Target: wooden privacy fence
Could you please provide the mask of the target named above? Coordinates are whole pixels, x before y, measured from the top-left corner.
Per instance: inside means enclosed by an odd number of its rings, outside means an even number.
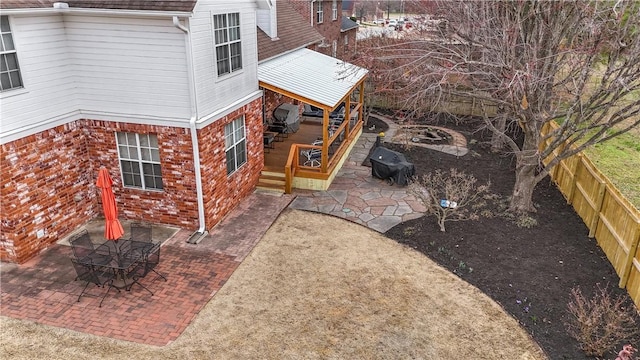
[[[425,98],[423,103],[412,105],[437,113],[441,112],[446,113],[465,116],[482,116],[485,114],[491,117],[496,115],[497,111],[497,106],[489,103],[480,101],[473,97],[443,93],[440,98]],[[375,107],[391,109],[402,109],[406,107],[406,95],[385,94],[374,94],[367,95],[369,103]]]
[[[619,286],[626,289],[636,305],[640,309],[640,213],[594,165],[586,155],[581,153],[562,161],[551,170],[550,175],[564,196],[583,220],[589,229],[589,237],[595,237],[598,244],[603,250],[620,278]],[[542,131],[543,135],[558,127],[556,123],[545,125]],[[544,163],[548,163],[551,159],[546,159]],[[551,139],[544,145],[550,144]]]

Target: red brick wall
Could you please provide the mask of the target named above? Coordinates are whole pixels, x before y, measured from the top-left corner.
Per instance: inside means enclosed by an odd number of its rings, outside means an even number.
[[[90,161],[86,134],[80,121],[60,126],[2,145],[0,156],[0,224],[0,257],[2,261],[24,262],[37,253],[97,215],[96,196],[94,183],[96,178],[94,164]],[[40,239],[37,235],[38,231],[42,231]]]
[[[337,1],[338,15],[336,20],[332,20],[332,0],[324,0],[322,3],[323,13],[323,22],[318,25],[316,13],[317,13],[318,2],[313,2],[313,10],[311,13],[311,6],[312,4],[310,0],[289,0],[289,2],[295,10],[303,16],[308,23],[313,25],[320,34],[325,37],[324,44],[329,46],[312,45],[308,47],[311,49],[330,56],[332,55],[332,44],[334,40],[338,41],[338,52],[340,52],[340,46],[343,44],[340,42],[341,36],[340,30],[341,28],[342,0]],[[311,22],[311,16],[313,16],[313,22]]]
[[[194,166],[191,137],[188,129],[172,127],[88,120],[84,122],[88,137],[89,159],[95,163],[96,172],[91,176],[95,177],[100,166],[104,166],[109,170],[114,182],[113,188],[118,204],[119,216],[124,218],[146,221],[161,224],[168,224],[190,229],[197,229],[198,219]],[[163,185],[163,191],[154,191],[122,187],[115,132],[131,132],[141,134],[151,133],[156,135],[158,139]],[[97,195],[100,190],[94,187]]]
[[[339,43],[338,50],[338,57],[343,60],[349,61],[355,53],[356,47],[356,39],[357,29],[352,29],[341,33],[341,39]],[[348,43],[346,46],[344,43],[344,38],[346,35],[348,38]]]
[[[262,99],[260,98],[216,121],[198,132],[200,161],[201,162],[203,190],[205,208],[206,228],[210,230],[214,226],[242,200],[254,190],[264,165],[262,117]],[[244,114],[245,120],[247,147],[247,162],[231,175],[227,176],[224,132],[224,126]]]
[[[141,220],[195,230],[198,226],[198,211],[191,137],[188,129],[91,120],[80,120],[2,145],[0,155],[0,260],[22,263],[95,217],[101,215],[100,191],[95,185],[98,170],[102,165],[109,169],[114,182],[113,188],[121,218]],[[262,127],[262,99],[258,99],[231,114],[198,131],[206,220],[206,227],[210,229],[254,189],[263,166]],[[158,138],[164,191],[153,191],[122,187],[115,135],[117,131],[156,134]],[[243,114],[246,118],[248,162],[227,178],[224,142],[224,125]],[[37,237],[38,230],[43,230],[43,236]]]

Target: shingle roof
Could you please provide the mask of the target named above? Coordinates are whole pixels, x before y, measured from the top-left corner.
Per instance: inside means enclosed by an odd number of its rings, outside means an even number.
[[[359,27],[359,24],[353,21],[348,17],[347,16],[343,16],[341,22],[341,32],[347,31]]]
[[[324,37],[304,19],[299,13],[294,10],[288,2],[284,1],[277,1],[277,40],[273,40],[264,32],[259,27],[257,31],[258,49],[258,58],[260,62],[286,52],[307,46],[314,43],[320,42]]]
[[[189,12],[193,10],[197,0],[81,0],[77,1],[71,0],[1,0],[0,4],[1,9],[47,8],[51,8],[55,2],[67,2],[71,8],[88,8],[109,9],[132,10],[159,11],[172,11]]]

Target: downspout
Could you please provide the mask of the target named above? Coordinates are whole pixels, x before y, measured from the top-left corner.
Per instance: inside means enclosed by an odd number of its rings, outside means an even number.
[[[310,0],[310,24],[313,28],[314,26],[314,4],[315,0]]]
[[[191,42],[191,36],[188,28],[182,25],[178,16],[173,16],[173,25],[186,34],[187,58],[188,73],[190,86],[191,108],[192,115],[189,121],[189,127],[191,135],[194,161],[194,169],[195,175],[199,226],[198,230],[190,236],[187,242],[197,244],[203,237],[207,235],[206,228],[201,171],[200,163],[199,148],[196,123],[198,117],[197,100],[197,89],[195,83],[195,77],[193,63],[193,58]]]

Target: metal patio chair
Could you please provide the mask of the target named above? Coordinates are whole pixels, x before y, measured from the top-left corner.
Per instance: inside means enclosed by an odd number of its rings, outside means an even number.
[[[89,264],[80,262],[80,260],[74,258],[70,258],[77,275],[76,280],[81,280],[87,282],[78,297],[77,301],[79,302],[81,297],[85,292],[89,284],[94,284],[103,288],[105,284],[114,282],[114,274],[109,271],[102,272],[98,270],[93,266]],[[112,287],[109,285],[107,290],[102,297],[99,306],[100,308],[106,296]]]
[[[76,259],[83,263],[100,266],[107,264],[112,261],[113,257],[111,253],[111,248],[105,244],[97,245],[93,243],[87,230],[85,229],[69,238],[69,242],[71,246],[74,255]]]

